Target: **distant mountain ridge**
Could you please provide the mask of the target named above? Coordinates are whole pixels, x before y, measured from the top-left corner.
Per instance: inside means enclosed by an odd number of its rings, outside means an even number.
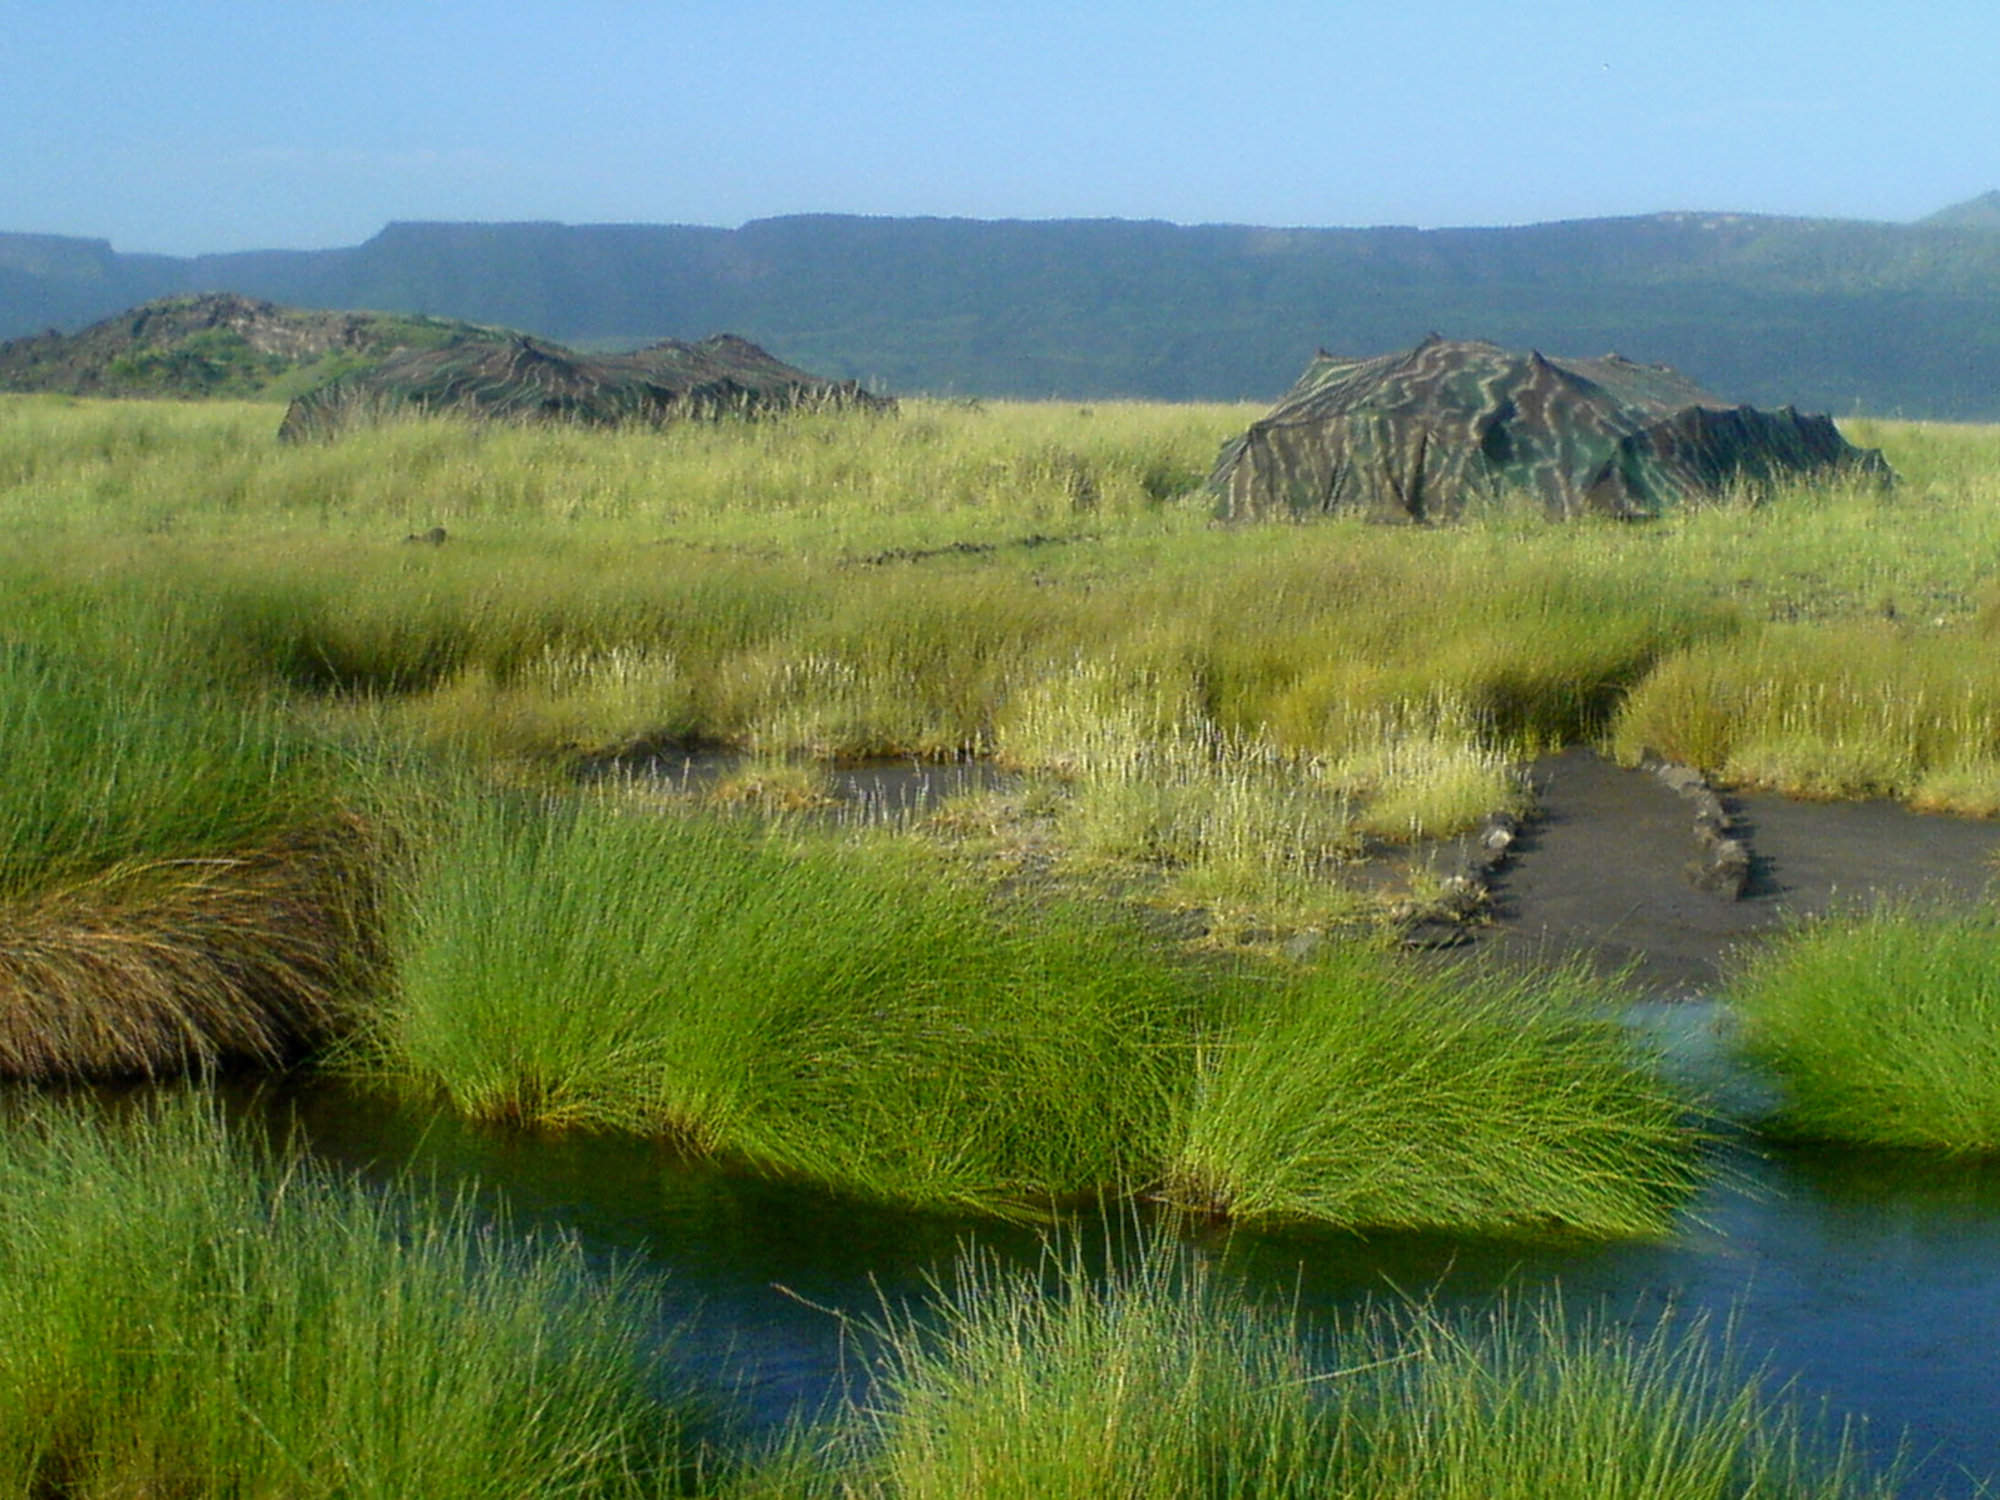
[[[1309,229],[1113,220],[1015,221],[810,215],[754,221],[742,226],[395,223],[353,248],[176,257],[119,254],[106,241],[0,233],[0,337],[81,326],[157,296],[217,289],[304,307],[392,311],[513,327],[579,347],[614,348],[732,328],[790,362],[894,392],[1071,398],[1270,399],[1287,387],[1320,346],[1359,356],[1409,345],[1431,330],[1565,355],[1620,354],[1675,366],[1732,399],[1832,411],[2000,421],[2000,192],[1910,224],[1679,212],[1490,229]]]
[[[1924,225],[2000,230],[2000,188],[1934,213],[1921,221]]]

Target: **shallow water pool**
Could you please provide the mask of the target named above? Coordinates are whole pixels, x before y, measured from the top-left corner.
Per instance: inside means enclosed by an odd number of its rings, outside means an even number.
[[[1315,1230],[1211,1232],[1190,1245],[1253,1294],[1296,1306],[1308,1319],[1359,1305],[1421,1296],[1440,1309],[1487,1306],[1498,1294],[1560,1289],[1566,1304],[1644,1326],[1664,1314],[1708,1313],[1713,1328],[1732,1327],[1739,1349],[1838,1419],[1864,1420],[1863,1446],[1884,1459],[1906,1441],[1915,1467],[1909,1493],[1971,1495],[2000,1462],[2000,1165],[1899,1155],[1772,1147],[1738,1133],[1717,1146],[1719,1173],[1671,1242],[1653,1245],[1519,1244],[1420,1233],[1361,1236]],[[546,1138],[475,1130],[451,1119],[318,1086],[239,1098],[239,1106],[291,1129],[322,1159],[387,1177],[406,1169],[448,1191],[475,1181],[519,1223],[562,1227],[604,1256],[631,1258],[664,1273],[669,1321],[696,1320],[696,1337],[677,1351],[740,1392],[754,1419],[772,1424],[866,1387],[869,1322],[950,1279],[955,1257],[974,1244],[1010,1262],[1031,1264],[1044,1249],[1042,1232],[967,1218],[908,1214],[684,1160],[646,1143],[614,1138]],[[1718,1007],[1681,1004],[1639,1008],[1631,1019],[1664,1042],[1671,1065],[1702,1081],[1732,1113],[1755,1105],[1754,1088],[1727,1068]],[[1097,1254],[1122,1231],[1085,1226],[1076,1233]]]

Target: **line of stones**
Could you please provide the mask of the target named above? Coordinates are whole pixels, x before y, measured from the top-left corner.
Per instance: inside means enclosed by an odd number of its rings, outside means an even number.
[[[1698,770],[1683,764],[1648,759],[1642,767],[1693,806],[1694,835],[1698,851],[1683,869],[1688,880],[1700,890],[1732,901],[1740,898],[1747,884],[1752,863],[1748,842],[1737,833],[1735,822],[1718,795]]]

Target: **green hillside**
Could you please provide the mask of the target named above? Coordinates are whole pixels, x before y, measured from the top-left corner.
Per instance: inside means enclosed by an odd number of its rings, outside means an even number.
[[[290,397],[336,377],[369,367],[394,353],[467,341],[505,340],[506,331],[446,319],[363,312],[335,312],[279,306],[224,292],[161,298],[127,310],[70,336],[54,330],[0,343],[0,390],[58,392],[81,395],[169,397]]]

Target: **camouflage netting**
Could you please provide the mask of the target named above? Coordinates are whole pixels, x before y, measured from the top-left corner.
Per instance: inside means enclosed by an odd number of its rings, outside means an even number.
[[[803,409],[882,408],[893,404],[862,391],[854,381],[830,381],[783,363],[750,342],[725,333],[692,344],[669,340],[623,356],[587,356],[522,335],[498,343],[470,341],[397,355],[369,370],[337,379],[292,401],[278,435],[287,440],[332,436],[354,425],[409,411],[496,420],[550,421],[602,426],[755,415]]]
[[[1828,416],[1731,405],[1666,367],[1637,364],[1619,357],[1557,360],[1433,335],[1413,350],[1361,361],[1321,354],[1275,409],[1225,448],[1210,481],[1225,519],[1297,518],[1339,512],[1400,521],[1453,518],[1479,503],[1513,493],[1531,496],[1554,518],[1593,513],[1624,517],[1654,516],[1674,504],[1790,479],[1853,472],[1890,479],[1880,453],[1848,445]]]

